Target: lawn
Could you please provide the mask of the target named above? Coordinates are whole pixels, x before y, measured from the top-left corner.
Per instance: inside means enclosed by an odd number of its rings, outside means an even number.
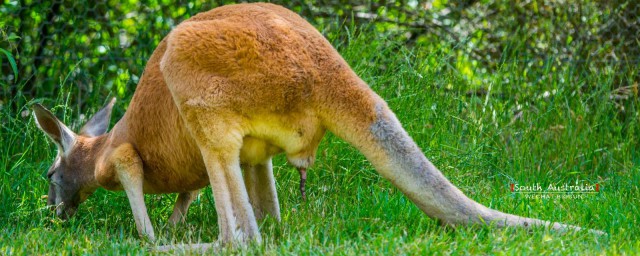
[[[298,189],[298,174],[281,155],[274,160],[274,167],[282,214],[281,223],[270,217],[259,223],[263,244],[219,249],[226,254],[385,254],[551,254],[635,254],[639,252],[640,180],[640,109],[636,84],[620,84],[614,76],[620,67],[610,66],[578,72],[571,63],[537,62],[505,57],[496,71],[471,74],[452,60],[456,48],[442,49],[418,45],[411,48],[365,32],[351,32],[347,41],[334,44],[356,72],[387,102],[425,154],[452,182],[471,198],[489,207],[509,213],[565,223],[604,231],[608,235],[598,236],[584,232],[563,234],[539,228],[532,231],[478,226],[446,228],[426,216],[400,192],[378,174],[359,152],[333,135],[326,136],[319,148],[316,165],[308,171],[307,201],[302,201]],[[55,146],[37,129],[26,103],[17,110],[6,106],[1,109],[0,166],[0,254],[144,254],[155,245],[139,239],[125,193],[100,189],[82,205],[74,218],[62,222],[46,206],[47,180],[45,174],[56,153]],[[173,228],[166,225],[176,195],[147,195],[146,201],[151,219],[155,226],[159,244],[214,242],[219,234],[211,189],[207,187],[191,206],[187,224]],[[80,128],[78,109],[69,92],[74,86],[61,77],[61,92],[57,98],[35,99],[16,98],[16,101],[41,102],[72,127]],[[598,191],[593,193],[548,193],[548,185],[598,185]],[[547,193],[530,194],[511,191],[511,184],[522,186],[540,185]],[[92,95],[83,100],[93,114],[108,98]],[[118,119],[126,109],[127,98],[116,103],[114,119]]]

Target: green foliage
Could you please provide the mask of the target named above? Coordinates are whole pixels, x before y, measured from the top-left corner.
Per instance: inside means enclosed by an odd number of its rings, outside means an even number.
[[[329,37],[356,72],[387,101],[407,130],[429,158],[456,185],[469,196],[481,203],[506,212],[604,230],[609,236],[597,237],[584,233],[560,234],[541,229],[532,231],[475,227],[444,228],[428,218],[391,184],[379,176],[364,157],[344,142],[330,135],[321,144],[316,165],[308,173],[307,191],[308,201],[302,203],[298,190],[298,174],[280,155],[274,164],[282,214],[281,224],[270,218],[260,223],[264,244],[235,249],[222,248],[222,254],[419,254],[632,254],[640,250],[638,222],[640,190],[639,119],[640,107],[635,100],[624,100],[616,96],[627,95],[633,99],[633,89],[619,91],[615,78],[620,67],[613,66],[577,76],[574,69],[553,69],[552,59],[524,68],[521,59],[504,58],[496,72],[485,74],[486,88],[482,90],[449,61],[458,56],[454,48],[408,48],[401,42],[351,24],[346,30],[330,30]],[[60,221],[46,206],[47,181],[44,175],[55,154],[55,148],[36,127],[28,111],[28,104],[21,104],[17,110],[1,108],[0,154],[0,253],[8,254],[145,254],[150,246],[136,238],[136,229],[125,193],[100,190],[81,206],[76,217],[68,221]],[[146,202],[161,244],[215,242],[218,234],[217,221],[211,190],[206,188],[192,205],[186,226],[174,228],[164,226],[176,199],[171,195],[146,195]],[[100,108],[108,98],[96,93],[84,96],[85,112],[74,99],[74,84],[63,77],[58,95],[40,100],[75,130],[84,122],[78,121],[83,113],[89,116]],[[509,192],[509,184],[577,182],[601,183],[603,192],[580,199],[531,199]],[[114,118],[121,117],[128,100],[119,100],[115,108]],[[569,82],[571,78],[599,85],[586,90],[583,84]],[[123,81],[134,72],[120,74]],[[27,102],[24,98],[13,98],[13,102]]]
[[[14,79],[16,79],[17,81],[18,73],[17,65],[13,56],[11,53],[4,49],[0,48],[0,53],[2,53],[9,63],[14,75]],[[3,59],[1,58],[0,58],[1,61]],[[2,63],[0,60],[0,64]]]
[[[496,0],[428,1],[300,0],[292,1],[272,0],[297,12],[322,29],[322,33],[343,43],[349,41],[341,32],[344,26],[367,26],[371,32],[402,45],[447,54],[446,62],[457,70],[465,81],[485,90],[493,74],[500,70],[505,59],[518,62],[515,66],[521,72],[529,74],[532,69],[546,69],[552,72],[569,71],[564,83],[580,84],[587,90],[596,90],[598,86],[582,79],[582,75],[615,67],[614,88],[633,86],[640,78],[636,68],[640,63],[637,36],[640,32],[640,21],[638,1],[626,0],[604,1],[512,1]],[[67,79],[72,89],[68,92],[82,110],[88,107],[85,101],[87,94],[130,96],[134,90],[148,58],[158,43],[175,25],[197,13],[235,1],[172,1],[168,0],[136,1],[122,1],[102,0],[92,2],[36,0],[24,1],[6,0],[0,7],[0,25],[11,42],[0,46],[16,57],[19,75],[8,76],[11,67],[3,63],[0,80],[7,85],[0,100],[8,101],[20,93],[30,98],[53,97],[59,92],[61,79]],[[513,90],[528,90],[532,84],[513,83]],[[431,62],[426,69],[435,67]]]

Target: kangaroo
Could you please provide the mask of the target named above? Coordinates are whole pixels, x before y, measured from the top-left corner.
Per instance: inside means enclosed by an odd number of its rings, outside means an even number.
[[[314,163],[317,147],[327,130],[357,148],[372,163],[377,171],[399,189],[427,215],[448,225],[491,224],[499,227],[516,226],[528,228],[542,226],[561,231],[582,229],[580,227],[512,215],[488,208],[467,197],[456,187],[429,161],[403,128],[384,100],[356,75],[339,54],[317,30],[297,14],[277,5],[262,3],[223,6],[197,15],[181,23],[160,43],[152,55],[126,112],[110,132],[106,133],[113,101],[100,111],[76,134],[59,121],[53,114],[40,105],[34,105],[33,109],[39,127],[58,145],[59,153],[48,174],[50,180],[49,203],[57,205],[58,216],[71,216],[79,204],[99,187],[114,190],[124,189],[129,200],[139,235],[154,239],[154,233],[143,198],[144,193],[179,193],[170,223],[182,221],[194,196],[200,188],[211,183],[220,231],[219,240],[224,243],[262,240],[255,220],[269,214],[279,219],[279,210],[273,175],[271,159],[274,154],[284,153],[291,164],[300,170],[303,191],[304,171]]]

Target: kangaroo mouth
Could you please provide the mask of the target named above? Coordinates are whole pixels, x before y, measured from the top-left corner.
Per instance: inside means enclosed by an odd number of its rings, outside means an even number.
[[[57,205],[55,209],[56,209],[56,216],[63,220],[67,220],[73,216],[76,213],[77,209],[77,205],[65,205],[64,203],[60,203],[62,204]]]
[[[55,210],[57,217],[63,220],[66,220],[74,216],[80,204],[86,200],[95,190],[95,188],[82,189],[74,191],[65,191],[58,189],[51,188],[49,193],[48,200],[48,204],[52,210]],[[69,194],[73,195],[69,197],[64,195],[69,195]],[[66,193],[59,193],[61,192],[68,192]]]
[[[54,204],[57,217],[58,217],[63,220],[66,220],[72,217],[77,211],[79,205],[81,201],[81,197],[80,193],[75,193],[71,200],[61,200],[61,202],[56,205],[55,206]]]

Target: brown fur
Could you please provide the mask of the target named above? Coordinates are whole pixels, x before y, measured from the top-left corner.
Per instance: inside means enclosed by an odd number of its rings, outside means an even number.
[[[77,136],[77,145],[92,145],[100,149],[86,149],[99,155],[95,169],[82,175],[95,176],[94,180],[107,189],[126,189],[140,234],[153,237],[153,228],[146,227],[148,220],[141,193],[181,193],[171,222],[181,219],[193,197],[193,192],[207,185],[212,184],[223,242],[251,239],[261,240],[255,219],[267,213],[280,217],[270,160],[272,155],[283,151],[294,166],[305,169],[314,163],[317,146],[328,129],[363,152],[381,174],[399,188],[428,215],[449,224],[493,222],[500,226],[550,226],[559,230],[580,228],[506,214],[486,208],[468,198],[445,178],[426,158],[404,130],[385,102],[360,79],[320,33],[295,13],[275,5],[258,3],[223,6],[195,16],[179,25],[159,45],[150,59],[125,115],[108,134],[93,138]],[[43,122],[43,130],[54,130],[50,122]],[[245,173],[240,172],[241,164]]]

